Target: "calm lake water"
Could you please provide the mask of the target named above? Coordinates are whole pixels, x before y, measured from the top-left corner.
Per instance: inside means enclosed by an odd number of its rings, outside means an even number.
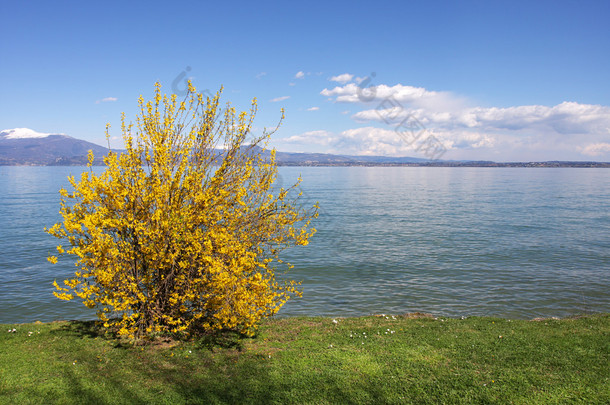
[[[562,316],[593,312],[610,312],[610,170],[600,169],[514,168],[370,168],[281,167],[279,182],[288,186],[301,174],[305,203],[319,201],[322,213],[316,224],[318,231],[309,246],[288,251],[285,256],[296,266],[287,276],[302,281],[303,298],[292,300],[280,311],[280,315],[312,315],[351,316],[378,313],[397,314],[419,311],[446,316],[490,315],[515,318]],[[82,168],[68,167],[0,167],[0,323],[48,321],[63,319],[92,319],[96,315],[78,302],[62,302],[52,296],[52,280],[68,278],[75,266],[66,260],[57,265],[48,264],[46,257],[58,243],[42,231],[59,220],[59,187],[67,187],[67,174],[79,174]]]

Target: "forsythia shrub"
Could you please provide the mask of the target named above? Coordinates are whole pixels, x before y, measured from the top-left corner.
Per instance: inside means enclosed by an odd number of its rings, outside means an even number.
[[[57,247],[58,253],[76,256],[77,272],[61,286],[55,281],[55,295],[64,301],[80,297],[86,306],[98,309],[98,315],[106,327],[115,326],[120,335],[138,339],[162,332],[189,334],[231,328],[251,335],[262,318],[276,313],[289,297],[300,294],[294,281],[278,282],[275,277],[276,265],[292,267],[280,259],[278,254],[289,246],[306,245],[315,231],[309,224],[317,215],[317,204],[307,211],[298,205],[298,184],[272,193],[277,173],[274,150],[265,158],[265,152],[270,133],[266,132],[248,142],[256,109],[256,98],[249,112],[237,113],[228,103],[223,114],[219,107],[221,90],[212,98],[198,94],[190,82],[184,101],[179,101],[176,95],[164,96],[157,82],[154,100],[146,102],[140,97],[141,114],[137,118],[135,128],[122,117],[122,131],[126,149],[123,153],[110,152],[104,159],[106,170],[98,175],[92,171],[93,153],[89,152],[89,168],[79,179],[68,177],[73,191],[60,190],[63,221],[44,231],[68,242]],[[57,256],[50,256],[48,261],[57,262]]]

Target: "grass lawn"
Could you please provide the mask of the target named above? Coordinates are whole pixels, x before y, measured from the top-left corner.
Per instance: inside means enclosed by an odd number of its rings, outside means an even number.
[[[279,404],[489,403],[542,404],[557,403],[610,404],[610,314],[585,317],[531,321],[473,317],[465,319],[386,316],[351,318],[292,318],[278,318],[265,321],[254,339],[230,335],[188,342],[162,341],[142,347],[134,347],[107,336],[91,322],[68,322],[0,325],[0,399],[3,404],[53,403],[110,404],[192,403]]]

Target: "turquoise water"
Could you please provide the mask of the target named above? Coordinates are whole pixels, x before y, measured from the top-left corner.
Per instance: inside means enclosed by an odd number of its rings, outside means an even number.
[[[396,314],[419,311],[449,316],[491,315],[516,318],[569,315],[592,312],[610,312],[610,171],[603,169],[514,168],[453,168],[281,167],[279,182],[286,186],[302,175],[305,204],[320,201],[321,214],[316,226],[319,230],[308,247],[291,250],[284,255],[296,266],[287,276],[302,281],[303,298],[292,300],[280,311],[280,315],[314,315],[347,316],[381,313]],[[61,302],[52,296],[52,280],[67,278],[75,268],[68,260],[54,266],[45,260],[58,242],[41,230],[59,220],[59,187],[67,187],[66,175],[80,173],[81,167],[0,167],[0,244],[0,323],[94,318],[94,313],[78,303]]]

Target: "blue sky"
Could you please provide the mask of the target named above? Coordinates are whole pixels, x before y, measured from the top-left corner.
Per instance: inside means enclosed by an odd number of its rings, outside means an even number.
[[[286,111],[286,121],[272,139],[278,150],[425,157],[432,153],[421,144],[434,142],[443,159],[480,159],[502,161],[554,160],[610,160],[610,1],[414,2],[188,2],[14,2],[3,1],[0,7],[0,129],[23,127],[46,133],[63,133],[104,145],[104,124],[112,123],[112,136],[119,137],[121,111],[134,120],[138,96],[151,97],[156,80],[162,83],[164,91],[172,92],[172,82],[183,73],[201,90],[215,91],[224,84],[223,99],[244,110],[253,96],[259,99],[258,130],[276,125],[282,106]]]

